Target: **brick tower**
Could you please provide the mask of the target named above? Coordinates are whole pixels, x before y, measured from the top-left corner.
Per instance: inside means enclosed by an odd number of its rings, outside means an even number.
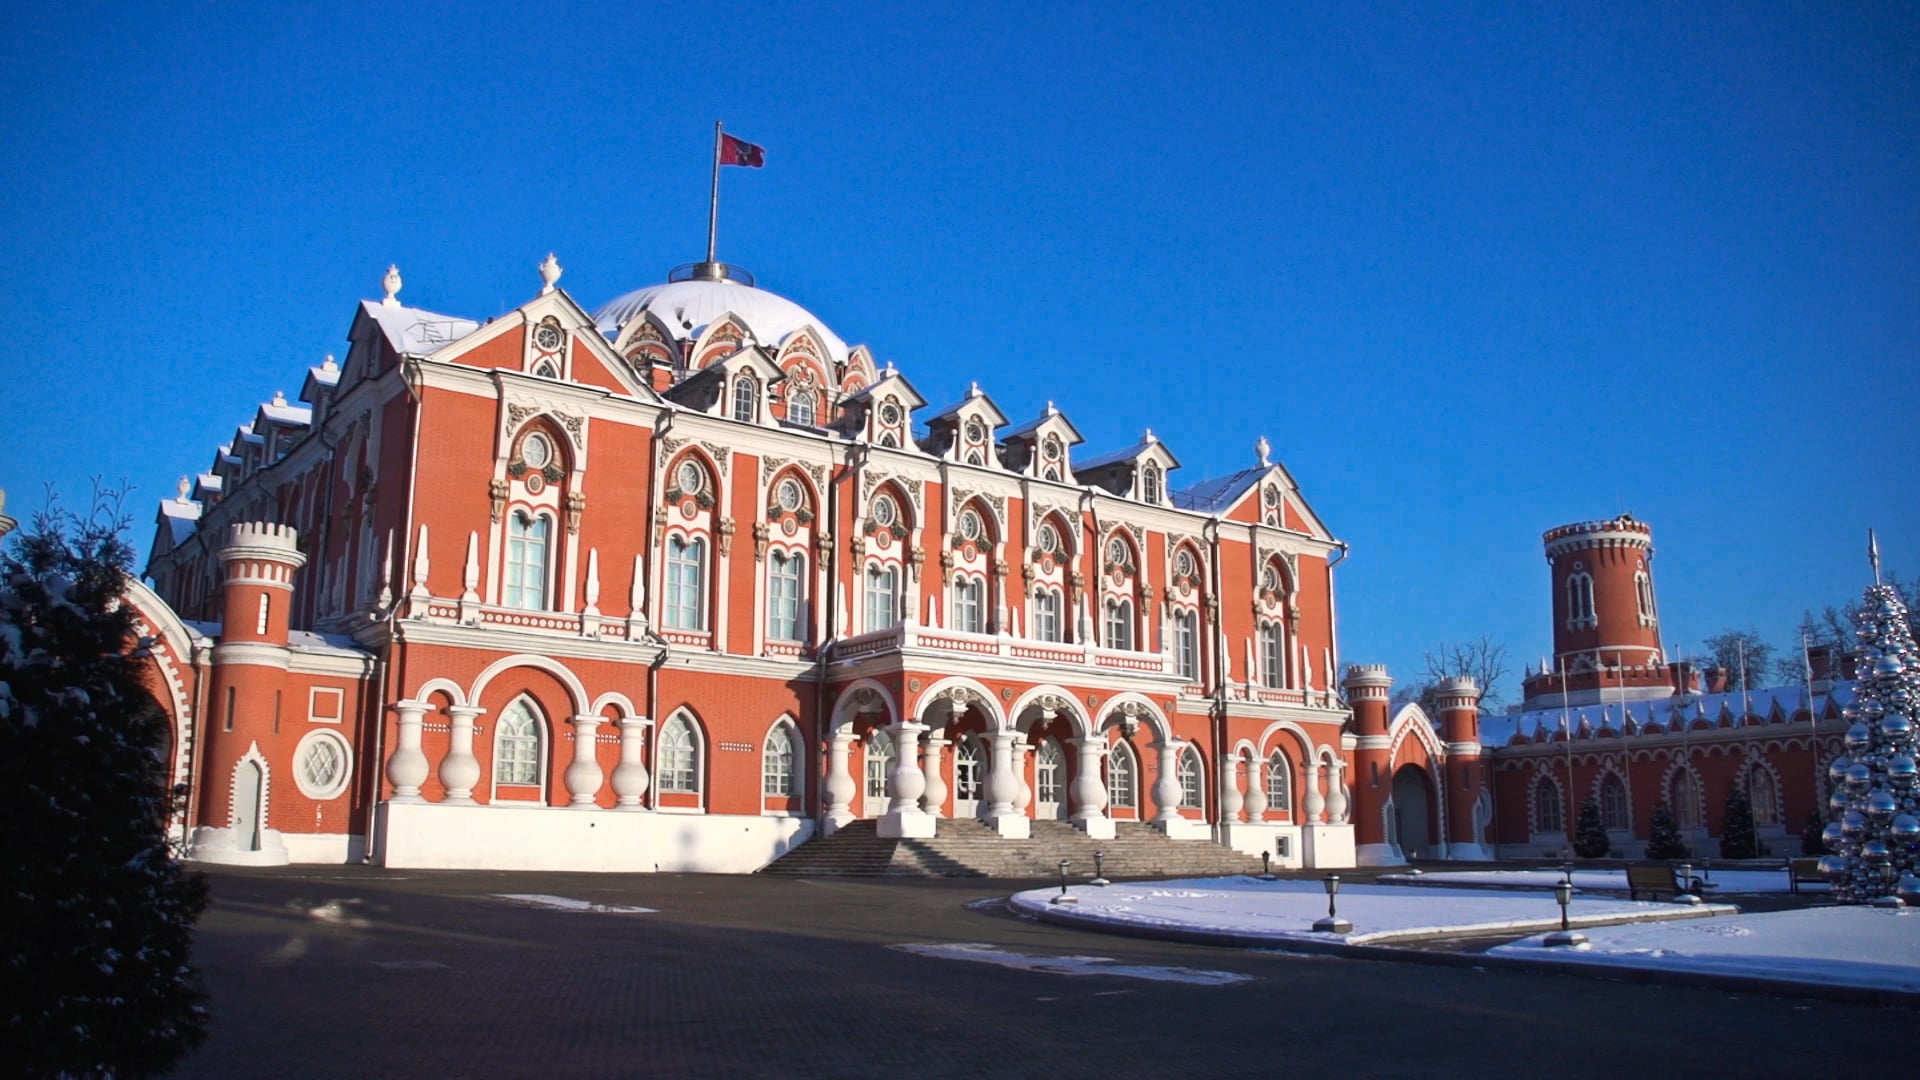
[[[1542,538],[1551,573],[1554,658],[1545,670],[1531,673],[1522,683],[1528,706],[1558,705],[1564,688],[1569,705],[1664,698],[1671,694],[1672,684],[1661,642],[1651,571],[1653,551],[1650,525],[1623,514],[1613,519],[1564,525],[1547,531]]]

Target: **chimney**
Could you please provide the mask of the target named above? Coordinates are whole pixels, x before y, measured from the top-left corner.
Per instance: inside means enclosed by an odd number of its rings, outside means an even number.
[[[1727,668],[1715,666],[1705,669],[1705,694],[1722,694],[1728,692],[1730,683],[1730,672]]]

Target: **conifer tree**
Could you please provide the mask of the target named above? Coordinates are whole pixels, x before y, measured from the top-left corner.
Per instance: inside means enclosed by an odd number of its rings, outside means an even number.
[[[0,958],[10,990],[5,1027],[10,1068],[34,1076],[141,1076],[166,1071],[204,1037],[206,1017],[189,954],[192,925],[206,902],[204,881],[184,873],[167,844],[167,824],[174,794],[166,786],[167,719],[143,683],[132,608],[122,602],[132,553],[121,537],[116,500],[109,494],[86,520],[52,508],[0,555],[0,877]]]
[[[1746,859],[1758,857],[1760,853],[1757,832],[1750,802],[1742,784],[1736,778],[1729,786],[1725,802],[1720,851],[1721,857],[1729,859]]]
[[[1682,840],[1674,813],[1669,803],[1663,799],[1653,810],[1650,826],[1650,836],[1646,851],[1647,859],[1664,860],[1684,858],[1689,854],[1689,849]]]
[[[1817,808],[1810,812],[1801,834],[1801,843],[1802,855],[1806,857],[1815,857],[1828,854],[1829,850],[1824,841],[1822,834],[1825,824],[1823,816]]]
[[[1611,844],[1603,823],[1599,801],[1590,795],[1582,804],[1579,811],[1573,845],[1575,853],[1582,858],[1602,858],[1610,852]]]

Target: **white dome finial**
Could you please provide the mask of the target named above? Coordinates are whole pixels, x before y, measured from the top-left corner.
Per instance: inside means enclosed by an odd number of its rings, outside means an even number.
[[[977,380],[971,382],[969,397],[977,397],[983,395]]]
[[[280,390],[276,390],[271,402],[272,406],[281,407],[287,406],[287,402],[284,396],[284,392]]]
[[[382,283],[385,293],[382,303],[387,306],[399,306],[396,297],[404,284],[396,264],[391,264],[383,278]]]
[[[330,371],[337,370],[338,366],[334,355],[329,353],[325,355],[322,367],[323,370]]]
[[[1271,465],[1270,457],[1271,447],[1267,438],[1263,434],[1257,438],[1255,445],[1259,466],[1265,468]]]
[[[1159,442],[1150,427],[1145,429],[1144,438],[1144,442],[1151,444]]]
[[[179,479],[177,485],[178,498],[182,501],[188,500],[191,488],[191,483],[188,476],[182,475]]]
[[[563,272],[563,268],[558,263],[554,253],[549,252],[545,260],[539,265],[538,269],[543,285],[540,295],[546,295],[552,293]]]

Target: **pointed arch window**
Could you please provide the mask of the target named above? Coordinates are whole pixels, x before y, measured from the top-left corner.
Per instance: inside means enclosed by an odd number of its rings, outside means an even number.
[[[895,757],[895,745],[890,735],[883,729],[875,729],[869,738],[865,756],[865,795],[868,800],[884,799],[888,798],[888,778],[892,770]]]
[[[1596,626],[1597,622],[1594,606],[1593,581],[1591,575],[1584,572],[1579,572],[1570,575],[1567,580],[1569,620],[1575,626]]]
[[[1269,809],[1291,814],[1291,793],[1290,789],[1291,769],[1288,760],[1280,750],[1276,749],[1268,759],[1266,774],[1266,792]]]
[[[699,630],[704,627],[703,600],[706,552],[704,540],[700,538],[690,539],[675,535],[669,538],[667,546],[665,609],[662,622],[668,629]]]
[[[1142,471],[1142,500],[1150,504],[1158,504],[1162,502],[1162,475],[1158,465],[1149,462]]]
[[[1286,686],[1286,650],[1283,625],[1277,621],[1263,621],[1260,630],[1260,652],[1262,684],[1271,689],[1280,689]]]
[[[752,422],[757,418],[759,396],[757,383],[751,375],[743,374],[733,383],[732,416],[735,421]]]
[[[1642,626],[1652,625],[1656,620],[1653,596],[1649,574],[1642,570],[1635,573],[1636,597],[1637,595],[1639,620]]]
[[[1600,801],[1603,825],[1606,829],[1624,831],[1631,828],[1630,809],[1625,784],[1617,774],[1608,773],[1601,784]]]
[[[504,711],[495,727],[494,762],[494,780],[497,785],[537,785],[540,780],[540,754],[539,719],[528,702],[523,699],[514,702]]]
[[[893,628],[899,618],[899,580],[897,567],[874,564],[869,567],[866,577],[866,619],[865,628],[868,632]]]
[[[1109,599],[1105,606],[1105,644],[1108,649],[1130,651],[1134,648],[1132,604],[1127,599]]]
[[[1174,621],[1175,653],[1178,675],[1190,681],[1197,680],[1199,668],[1199,643],[1197,614],[1191,610],[1182,610],[1176,613]]]
[[[674,716],[663,728],[660,739],[658,766],[660,791],[669,793],[694,794],[700,791],[700,746],[691,722],[685,716]]]
[[[1700,809],[1696,786],[1690,773],[1683,771],[1676,774],[1671,783],[1671,805],[1678,826],[1683,829],[1697,829],[1700,825]]]
[[[963,632],[979,634],[985,632],[984,603],[985,586],[982,578],[966,575],[956,577],[953,587],[952,600],[952,629]]]
[[[1759,764],[1755,764],[1750,768],[1748,781],[1749,797],[1754,821],[1758,824],[1778,824],[1781,819],[1779,804],[1778,786],[1771,772]]]
[[[796,734],[792,726],[784,722],[774,726],[767,739],[763,762],[763,795],[777,797],[790,797],[798,794],[794,764],[799,757]]]
[[[1534,790],[1535,831],[1542,833],[1565,832],[1563,800],[1557,780],[1551,777],[1541,776],[1536,783]]]
[[[770,555],[768,566],[768,636],[772,641],[799,642],[805,640],[802,613],[802,584],[805,578],[805,555],[775,551]]]
[[[509,519],[508,534],[508,552],[504,600],[507,607],[531,610],[544,610],[547,606],[548,559],[550,518],[516,510]]]
[[[1124,743],[1118,743],[1112,748],[1107,757],[1106,768],[1110,805],[1117,808],[1136,809],[1137,767],[1130,747]]]
[[[1204,805],[1203,770],[1199,754],[1193,746],[1187,745],[1180,754],[1177,774],[1181,789],[1179,807],[1183,809],[1198,809]]]
[[[1058,643],[1063,640],[1062,634],[1063,622],[1062,618],[1063,596],[1060,589],[1043,586],[1035,589],[1032,613],[1033,635],[1038,641]]]

